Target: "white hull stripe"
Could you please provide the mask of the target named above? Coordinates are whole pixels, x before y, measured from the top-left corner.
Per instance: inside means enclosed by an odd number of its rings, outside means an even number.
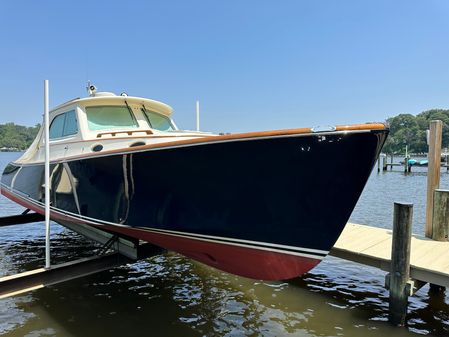
[[[266,247],[257,245],[258,246],[244,244],[233,242],[226,242],[222,240],[218,240],[194,237],[186,235],[182,235],[170,233],[159,233],[159,231],[155,231],[150,229],[142,228],[136,228],[139,230],[153,232],[157,234],[167,235],[172,236],[185,238],[199,241],[216,243],[241,247],[267,251],[285,254],[288,255],[292,255],[309,258],[318,260],[322,260],[326,255],[317,255],[302,253],[298,251],[284,250]]]
[[[142,231],[146,231],[158,234],[167,235],[203,241],[225,244],[243,247],[293,255],[306,257],[320,260],[328,254],[328,251],[315,249],[298,247],[271,243],[215,236],[184,232],[159,229],[158,228],[144,227],[136,227],[110,222],[84,216],[51,207],[52,212],[71,218],[75,221],[81,220],[92,225],[109,225]],[[4,184],[2,183],[2,187],[17,197],[42,209],[45,205],[41,202],[37,201],[18,191],[13,191]]]
[[[216,241],[243,244],[250,244],[251,246],[266,247],[279,248],[285,250],[299,252],[308,253],[312,253],[318,255],[326,256],[328,253],[328,251],[306,248],[277,244],[265,242],[256,241],[240,239],[230,238],[226,237],[214,236],[192,233],[175,231],[169,230],[164,230],[155,228],[141,227],[133,227],[135,228],[144,229],[148,229],[154,232],[165,234],[169,234],[187,237],[191,238],[206,239],[212,239]]]

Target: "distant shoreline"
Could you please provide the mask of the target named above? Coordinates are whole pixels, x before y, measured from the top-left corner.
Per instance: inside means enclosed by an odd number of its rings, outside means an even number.
[[[29,148],[29,147],[35,138],[41,125],[37,125],[33,127],[28,127],[11,123],[7,123],[5,124],[0,124],[0,152],[19,152]]]

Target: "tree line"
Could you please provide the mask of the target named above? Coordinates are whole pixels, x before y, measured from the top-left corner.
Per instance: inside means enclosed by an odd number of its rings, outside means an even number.
[[[8,123],[4,124],[0,124],[0,148],[12,148],[20,150],[24,150],[28,148],[31,144],[36,136],[39,130],[40,126],[39,124],[33,127],[29,127],[13,124],[15,123]]]
[[[426,153],[428,149],[426,138],[426,131],[429,127],[430,120],[443,120],[442,145],[443,148],[449,147],[449,110],[441,109],[432,109],[421,113],[415,116],[411,114],[401,114],[387,119],[390,129],[390,134],[382,151],[389,153],[404,154],[406,144],[410,153]],[[34,139],[40,127],[40,123],[33,127],[29,127],[13,124],[15,123],[7,123],[5,124],[0,124],[0,148],[15,148],[21,150],[27,149]]]
[[[449,110],[439,109],[434,109],[425,111],[415,116],[410,114],[401,114],[387,119],[390,129],[390,134],[382,151],[386,153],[405,154],[405,146],[407,145],[409,152],[416,153],[427,153],[428,149],[426,132],[429,128],[429,124],[431,120],[440,120],[443,122],[442,139],[442,149],[449,147]]]

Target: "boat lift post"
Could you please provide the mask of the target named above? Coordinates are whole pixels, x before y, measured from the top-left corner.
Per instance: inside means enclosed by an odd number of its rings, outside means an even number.
[[[196,131],[200,131],[200,104],[198,99],[196,102]]]
[[[45,141],[45,231],[46,235],[45,242],[45,269],[50,269],[50,205],[50,192],[49,185],[50,163],[49,129],[49,98],[48,87],[49,81],[44,79],[44,119]]]

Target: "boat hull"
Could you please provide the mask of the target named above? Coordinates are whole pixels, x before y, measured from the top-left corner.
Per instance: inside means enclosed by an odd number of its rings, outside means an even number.
[[[270,280],[286,279],[298,276],[313,268],[328,252],[342,231],[361,193],[387,135],[387,129],[315,134],[303,134],[246,139],[120,152],[112,154],[66,159],[51,164],[51,185],[52,219],[60,223],[84,223],[120,234],[138,238],[177,252],[217,268],[246,277]],[[12,165],[7,167],[2,177],[2,193],[13,200],[38,212],[43,212],[43,165]]]

